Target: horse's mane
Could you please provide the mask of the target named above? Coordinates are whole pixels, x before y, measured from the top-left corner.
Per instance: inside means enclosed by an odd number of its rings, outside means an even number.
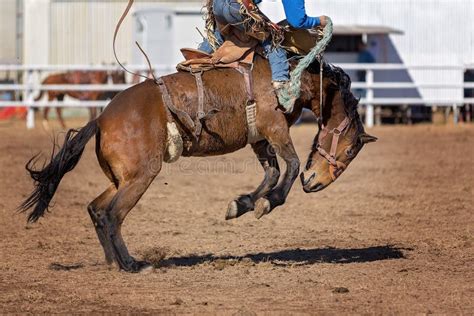
[[[351,79],[349,75],[341,68],[325,62],[323,65],[323,75],[328,78],[335,83],[340,91],[346,114],[351,120],[351,124],[356,124],[356,128],[358,129],[358,133],[354,134],[354,138],[357,138],[359,134],[363,132],[364,130],[358,111],[358,107],[359,101],[353,94],[351,90]],[[310,65],[308,69],[309,73],[320,75],[320,64],[317,60]],[[313,144],[312,152],[316,150],[317,142],[317,137]]]
[[[328,78],[336,84],[340,91],[343,101],[344,105],[347,115],[351,118],[355,118],[358,116],[357,107],[358,109],[359,100],[353,94],[351,90],[351,79],[349,75],[341,68],[325,62],[323,65],[323,73],[326,78]],[[315,61],[309,66],[308,71],[312,74],[319,74],[320,70],[320,65],[319,61]]]

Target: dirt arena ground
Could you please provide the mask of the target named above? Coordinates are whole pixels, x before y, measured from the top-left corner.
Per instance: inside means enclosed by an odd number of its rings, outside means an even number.
[[[184,159],[173,165],[167,165],[126,221],[123,232],[131,252],[139,258],[152,258],[157,268],[148,274],[128,274],[104,265],[103,255],[85,207],[108,184],[95,159],[92,140],[76,170],[65,177],[57,194],[53,210],[36,225],[26,225],[25,216],[13,211],[33,187],[23,168],[25,162],[40,150],[49,154],[52,137],[40,129],[26,131],[22,122],[0,123],[0,304],[2,313],[32,312],[37,313],[103,312],[223,314],[249,315],[273,313],[282,314],[337,314],[341,313],[388,314],[423,313],[474,314],[474,165],[474,126],[428,126],[375,128],[370,132],[380,138],[378,143],[368,145],[340,179],[325,191],[306,195],[297,182],[286,204],[261,220],[256,220],[252,213],[230,223],[224,220],[227,203],[238,194],[252,190],[263,177],[249,148],[231,155],[206,159]],[[293,135],[301,159],[305,161],[316,127],[306,125],[294,128]]]

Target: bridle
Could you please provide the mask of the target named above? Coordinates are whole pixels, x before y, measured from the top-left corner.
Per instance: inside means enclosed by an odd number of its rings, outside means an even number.
[[[343,162],[337,160],[336,157],[339,139],[341,135],[345,132],[350,124],[350,119],[346,116],[339,126],[331,130],[327,127],[321,124],[320,129],[316,150],[317,148],[318,153],[328,161],[330,165],[330,173],[333,181],[337,179],[347,167]],[[328,135],[332,135],[331,147],[329,153],[321,147],[321,144]]]
[[[350,124],[351,120],[347,115],[339,125],[339,126],[331,130],[323,124],[323,105],[324,101],[323,94],[323,60],[322,56],[319,56],[320,70],[320,115],[318,119],[319,130],[318,137],[317,146],[316,148],[319,154],[323,157],[329,162],[330,166],[330,172],[332,180],[335,181],[342,173],[348,166],[342,162],[337,160],[336,157],[339,139],[342,134],[346,131]],[[331,147],[329,153],[321,147],[321,144],[328,135],[332,135]]]

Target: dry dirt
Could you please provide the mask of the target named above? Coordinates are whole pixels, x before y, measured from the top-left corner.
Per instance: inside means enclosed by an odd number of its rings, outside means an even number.
[[[349,313],[380,314],[431,313],[474,314],[474,218],[473,214],[474,160],[474,126],[428,126],[375,128],[371,132],[380,138],[378,143],[368,145],[340,179],[322,193],[304,194],[300,183],[296,183],[285,205],[259,221],[251,214],[230,222],[224,220],[227,203],[238,194],[252,190],[263,177],[249,148],[228,156],[204,159],[184,159],[165,168],[127,219],[123,232],[131,252],[138,257],[152,259],[158,268],[147,274],[129,274],[105,266],[101,250],[85,206],[108,185],[96,161],[92,140],[78,167],[64,179],[57,193],[53,210],[36,225],[26,225],[25,216],[13,210],[31,190],[32,185],[23,168],[25,162],[40,150],[49,154],[52,137],[40,129],[26,131],[22,122],[0,124],[0,304],[2,313],[29,312],[38,313],[101,312],[230,314],[245,315],[274,313],[283,314]],[[316,127],[309,125],[294,128],[293,135],[300,157],[305,161]]]

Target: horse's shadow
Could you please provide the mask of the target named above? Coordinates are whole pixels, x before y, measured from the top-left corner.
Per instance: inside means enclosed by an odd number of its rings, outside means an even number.
[[[242,261],[256,263],[269,262],[276,266],[309,265],[320,263],[327,263],[342,264],[371,262],[383,260],[404,259],[405,257],[403,250],[410,250],[412,249],[399,248],[389,245],[377,246],[358,249],[323,248],[319,249],[291,249],[265,253],[249,254],[241,256],[233,256],[229,255],[221,256],[216,256],[212,254],[198,255],[193,255],[178,257],[172,257],[161,260],[156,265],[160,267],[189,267],[207,263],[227,261],[235,263]]]

